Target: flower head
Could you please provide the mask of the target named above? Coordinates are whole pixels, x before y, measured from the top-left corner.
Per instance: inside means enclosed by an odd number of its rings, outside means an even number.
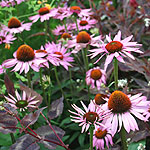
[[[106,81],[106,75],[105,71],[99,68],[99,67],[95,67],[91,69],[86,72],[86,81],[87,85],[88,85],[92,86],[90,87],[93,88],[97,87],[98,91],[99,89],[100,91],[101,83],[104,83],[105,85]]]
[[[93,147],[96,147],[97,150],[103,150],[105,146],[106,145],[109,150],[109,142],[112,146],[113,144],[111,132],[111,129],[109,128],[105,128],[100,126],[96,126],[94,131],[93,142]]]
[[[104,98],[108,101],[102,106],[104,106],[103,109],[106,110],[111,110],[112,112],[112,113],[108,119],[107,117],[106,123],[108,126],[112,126],[112,135],[113,135],[118,131],[118,133],[123,125],[125,129],[129,134],[130,130],[136,131],[134,130],[138,130],[138,126],[134,116],[141,120],[146,121],[146,119],[143,115],[143,111],[144,113],[148,108],[149,101],[145,101],[148,99],[144,96],[140,96],[143,95],[140,93],[133,96],[124,94],[123,92],[116,90],[110,96],[108,100],[108,98]]]
[[[94,99],[94,103],[98,105],[104,104],[108,101],[105,100],[106,96],[108,99],[108,96],[107,95],[98,93],[99,94],[96,94]]]
[[[58,66],[62,65],[66,70],[68,70],[68,66],[73,66],[69,63],[72,62],[73,62],[73,57],[70,57],[71,53],[66,51],[68,50],[63,46],[60,44],[62,43],[56,44],[52,42],[53,43],[47,43],[45,46],[46,49],[48,53],[47,60],[53,64],[53,65]]]
[[[48,7],[42,7],[38,10],[38,14],[34,16],[29,17],[29,20],[32,20],[33,23],[38,21],[39,18],[41,22],[44,22],[45,20],[49,20],[49,18],[55,16],[56,12],[56,10],[55,9],[51,9]]]
[[[97,125],[105,127],[104,126],[104,125],[99,122],[102,121],[107,115],[108,111],[106,111],[104,112],[100,107],[96,107],[94,103],[92,102],[94,101],[91,101],[88,107],[88,109],[85,105],[81,100],[82,107],[83,106],[85,111],[84,111],[78,107],[74,104],[71,106],[78,112],[74,112],[69,110],[69,112],[77,116],[70,116],[74,119],[70,119],[73,121],[77,123],[80,123],[79,126],[82,126],[82,130],[81,133],[85,132],[84,131],[84,130],[87,131],[89,129],[90,125],[94,125],[95,126]]]
[[[19,96],[21,95],[17,92],[19,91],[15,91],[15,97],[10,94],[8,94],[9,96],[10,97],[4,96],[7,101],[10,105],[16,109],[20,109],[20,111],[25,111],[25,109],[30,108],[35,108],[37,107],[37,103],[40,101],[35,99],[36,98],[35,96],[33,97],[24,91],[23,92],[22,96]]]
[[[15,5],[15,1],[13,0],[3,0],[0,2],[0,6],[3,7],[10,7]]]
[[[13,59],[9,59],[4,61],[2,65],[6,68],[10,68],[14,66],[16,67],[11,71],[15,71],[15,72],[20,70],[20,74],[21,73],[24,71],[26,74],[29,71],[30,67],[35,71],[37,71],[38,72],[40,67],[38,66],[41,64],[47,61],[46,59],[40,57],[44,57],[46,55],[43,53],[35,53],[35,52],[30,46],[26,45],[21,45],[13,55],[14,57]]]
[[[117,60],[123,63],[124,63],[124,61],[123,57],[125,57],[127,56],[131,58],[131,59],[135,59],[133,55],[132,56],[131,52],[142,53],[137,46],[141,46],[141,44],[137,44],[137,42],[128,42],[132,39],[133,35],[132,35],[128,37],[123,40],[121,40],[121,31],[119,31],[116,36],[115,36],[113,40],[111,40],[111,37],[106,35],[106,40],[109,42],[106,44],[101,40],[100,39],[101,44],[96,45],[100,47],[101,48],[97,49],[88,50],[93,53],[89,55],[93,58],[98,55],[102,53],[104,54],[100,56],[100,58],[94,63],[97,63],[103,56],[107,54],[107,58],[106,58],[104,66],[104,70],[106,70],[108,65],[109,64],[111,63],[114,57],[116,57]]]
[[[12,33],[20,33],[24,31],[24,30],[29,31],[31,27],[32,23],[28,23],[20,22],[17,18],[13,17],[9,20],[8,25],[9,26],[2,25],[2,30]]]

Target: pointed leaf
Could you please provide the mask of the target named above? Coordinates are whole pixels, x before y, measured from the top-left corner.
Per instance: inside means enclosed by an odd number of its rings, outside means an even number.
[[[50,109],[48,113],[48,118],[53,119],[57,117],[62,114],[64,105],[63,101],[64,97],[60,97],[62,98],[56,100],[52,102]]]

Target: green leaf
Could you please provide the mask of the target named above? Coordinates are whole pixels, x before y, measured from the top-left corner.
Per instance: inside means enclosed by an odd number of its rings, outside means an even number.
[[[129,143],[128,150],[137,150],[138,148],[139,145],[140,147],[141,143],[144,147],[146,143],[146,141],[144,140],[142,140],[138,142],[134,142],[130,144]]]
[[[17,78],[24,82],[27,81],[29,81],[23,76],[22,76],[16,72],[15,71],[16,78]]]
[[[13,144],[11,142],[11,138],[9,134],[6,134],[0,133],[0,145],[3,146],[7,146]]]
[[[78,138],[78,141],[81,147],[82,146],[84,145],[84,143],[86,135],[85,133],[81,134],[80,135]]]
[[[71,137],[69,140],[69,144],[70,144],[79,136],[80,132],[75,132]]]

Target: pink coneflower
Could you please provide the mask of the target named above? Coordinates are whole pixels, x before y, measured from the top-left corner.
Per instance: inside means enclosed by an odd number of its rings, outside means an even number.
[[[49,20],[49,18],[55,16],[56,12],[56,10],[55,9],[51,9],[47,7],[43,7],[38,10],[38,14],[34,16],[29,17],[29,20],[32,20],[33,24],[35,21],[36,23],[39,18],[41,22],[44,22],[45,20]]]
[[[149,103],[148,108],[143,114],[146,118],[147,119],[149,119],[150,115],[150,105]]]
[[[9,44],[7,43],[11,44],[14,42],[11,42],[17,39],[12,35],[12,34],[5,31],[0,31],[0,44],[6,43]]]
[[[108,111],[106,111],[104,112],[100,107],[96,107],[92,101],[90,103],[88,106],[88,109],[85,105],[81,100],[81,103],[85,111],[84,111],[78,107],[74,104],[71,106],[78,112],[74,112],[69,110],[69,112],[77,116],[72,116],[70,117],[74,119],[70,119],[76,123],[81,123],[78,125],[83,127],[82,128],[81,134],[82,133],[84,132],[85,129],[85,132],[88,130],[91,124],[92,125],[96,126],[97,125],[105,127],[104,126],[104,125],[99,122],[101,121],[108,115]]]
[[[79,31],[84,30],[88,30],[93,27],[94,27],[97,22],[97,20],[93,19],[92,19],[89,17],[84,17],[80,20],[79,18],[77,21],[77,23]],[[74,29],[78,28],[76,27],[76,23],[75,23],[72,25]]]
[[[94,12],[92,12],[92,9],[82,9],[78,6],[74,6],[70,7],[70,9],[68,13],[71,15],[74,14],[79,16],[80,17],[85,17],[83,16],[90,17],[88,16],[93,15]]]
[[[99,91],[102,83],[106,84],[106,74],[104,70],[100,69],[100,67],[95,67],[91,69],[86,72],[86,84],[91,86],[91,88],[93,88],[97,87],[97,88]]]
[[[110,96],[108,100],[108,98],[104,98],[107,100],[107,103],[106,103],[102,106],[104,110],[111,110],[112,112],[112,114],[107,118],[105,123],[106,123],[107,126],[111,126],[112,128],[112,136],[113,134],[113,137],[118,130],[118,133],[123,125],[125,129],[129,134],[130,130],[134,131],[139,129],[135,118],[133,117],[136,117],[141,120],[146,121],[147,121],[145,117],[143,116],[143,112],[144,112],[148,109],[149,101],[147,101],[147,98],[140,93],[133,96],[124,94],[123,92],[116,90]]]
[[[13,0],[3,0],[0,2],[0,6],[3,7],[10,7],[15,5],[15,1]]]
[[[43,53],[35,53],[35,52],[30,46],[26,45],[21,45],[13,55],[14,57],[13,59],[9,59],[4,61],[2,65],[6,68],[10,68],[14,66],[15,66],[13,70],[11,70],[16,72],[20,70],[20,73],[25,72],[25,74],[29,71],[30,67],[35,71],[38,72],[40,67],[38,66],[41,64],[47,61],[46,59],[40,58],[45,56],[45,54]]]
[[[109,142],[112,146],[113,144],[111,130],[110,128],[105,128],[100,126],[96,126],[94,131],[93,142],[93,147],[96,147],[96,150],[104,150],[105,144],[109,150]]]
[[[107,101],[104,99],[109,97],[108,96],[104,94],[99,93],[95,95],[93,102],[98,106],[106,103]]]
[[[9,20],[8,25],[9,26],[2,25],[2,30],[12,33],[20,33],[24,31],[24,30],[29,31],[31,27],[32,23],[26,23],[20,22],[17,18],[13,17]]]
[[[83,31],[79,32],[77,36],[72,37],[72,40],[68,40],[68,43],[66,44],[67,48],[73,48],[72,54],[73,53],[78,53],[81,49],[85,48],[89,45],[93,45],[94,46],[96,42],[100,40],[101,38],[101,36],[100,36],[93,38],[94,35],[92,35],[90,36],[86,31]]]
[[[68,70],[68,66],[73,66],[69,63],[74,61],[73,58],[74,57],[70,57],[71,53],[66,51],[68,50],[63,46],[60,44],[62,43],[56,44],[54,42],[50,43],[47,43],[45,46],[46,49],[48,53],[47,60],[53,64],[53,65],[58,66],[62,65],[66,70]]]
[[[26,93],[24,90],[22,96],[19,95],[18,91],[15,91],[15,93],[16,97],[15,97],[10,94],[8,94],[9,96],[10,97],[4,96],[6,100],[7,100],[10,105],[16,109],[19,109],[20,111],[24,111],[29,108],[37,108],[37,103],[41,100],[36,100],[36,98],[35,100],[36,96],[30,97],[32,96],[28,94],[30,93]]]
[[[26,0],[14,0],[18,3],[16,4],[19,4],[25,1]]]
[[[141,44],[137,44],[137,42],[129,42],[133,36],[134,35],[132,35],[128,37],[123,40],[121,40],[121,32],[120,30],[116,36],[115,36],[113,40],[111,40],[111,37],[106,35],[106,40],[110,43],[105,44],[102,40],[100,40],[101,44],[99,44],[99,47],[101,48],[96,49],[88,50],[93,53],[91,55],[90,53],[91,59],[98,55],[102,53],[105,53],[94,63],[97,63],[103,56],[107,54],[107,58],[106,58],[104,66],[104,70],[106,70],[108,65],[109,64],[111,63],[114,57],[116,57],[117,60],[123,63],[124,63],[124,61],[123,57],[125,57],[127,56],[133,59],[135,59],[133,55],[132,56],[131,52],[142,53],[144,53],[138,49],[140,48],[137,48],[137,46],[141,46]]]

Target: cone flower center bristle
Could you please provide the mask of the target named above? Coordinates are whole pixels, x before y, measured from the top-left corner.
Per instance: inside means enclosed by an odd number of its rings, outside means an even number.
[[[40,11],[38,11],[41,16],[49,13],[50,11],[51,10],[47,7],[43,7],[38,10]]]
[[[47,51],[45,50],[38,49],[40,50],[36,50],[36,53],[47,53]]]
[[[28,104],[27,100],[20,100],[16,102],[16,106],[19,108],[23,108],[27,106]]]
[[[102,94],[98,93],[98,95],[97,93],[95,97],[94,100],[95,98],[95,103],[98,105],[105,104],[107,102],[103,99],[109,96]]]
[[[95,112],[90,112],[86,113],[83,117],[84,120],[86,117],[86,121],[88,121],[92,123],[95,123],[93,122],[99,119],[99,118],[98,114]]]
[[[13,28],[17,28],[21,26],[21,24],[19,20],[17,18],[13,17],[9,20],[8,24],[8,28],[11,28],[9,29]]]
[[[99,139],[101,139],[105,137],[107,133],[107,132],[106,128],[105,130],[101,130],[98,128],[99,129],[95,132],[95,136]]]
[[[55,52],[54,54],[60,55],[57,57],[62,60],[63,60],[63,56],[61,52]]]
[[[108,102],[108,107],[111,111],[112,108],[112,112],[117,113],[123,113],[127,111],[131,108],[131,102],[127,95],[120,91],[117,90],[113,92],[110,96]]]
[[[85,20],[81,20],[79,24],[81,25],[79,26],[84,26],[88,25],[88,22]]]
[[[34,51],[30,46],[26,45],[21,45],[18,49],[16,55],[17,59],[21,61],[25,62],[33,60],[35,55]]]
[[[121,42],[117,41],[113,41],[109,43],[104,47],[106,48],[108,52],[113,53],[118,52],[122,50],[123,44]]]
[[[82,32],[79,32],[76,38],[78,44],[79,43],[88,43],[91,39],[90,35],[85,31],[80,31]]]
[[[81,12],[81,8],[78,6],[73,6],[69,9],[74,13],[78,13],[77,14]]]
[[[61,38],[66,39],[64,40],[69,39],[71,38],[71,35],[68,33],[63,33],[61,36]]]
[[[93,69],[91,72],[90,77],[95,80],[99,80],[101,78],[102,74],[103,73],[99,70],[101,69]]]

